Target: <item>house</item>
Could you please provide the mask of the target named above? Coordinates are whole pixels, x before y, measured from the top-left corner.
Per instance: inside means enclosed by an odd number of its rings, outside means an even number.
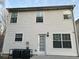
[[[78,41],[78,46],[79,46],[79,19],[78,19],[75,21],[77,33]],[[78,51],[79,51],[79,47],[78,47]]]
[[[79,40],[79,19],[75,21],[77,30],[78,38]]]
[[[9,50],[12,49],[26,49],[26,48],[28,45],[31,50],[32,48],[33,54],[38,55],[52,55],[69,56],[78,56],[78,51],[77,38],[74,21],[73,15],[73,11],[74,7],[73,5],[64,5],[62,6],[49,6],[35,7],[13,8],[7,8],[8,12],[9,12],[8,17],[6,33],[4,41],[3,49],[2,54],[5,55],[9,54]]]

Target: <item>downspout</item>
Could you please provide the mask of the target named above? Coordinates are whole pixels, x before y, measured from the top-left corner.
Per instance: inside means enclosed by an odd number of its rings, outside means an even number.
[[[75,40],[76,44],[77,56],[79,56],[78,49],[78,40],[76,27],[74,19],[73,9],[71,9],[72,15],[73,24],[74,30]],[[73,7],[74,9],[74,4]]]

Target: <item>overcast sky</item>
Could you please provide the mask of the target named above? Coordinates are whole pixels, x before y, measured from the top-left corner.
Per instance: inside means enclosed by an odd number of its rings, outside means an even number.
[[[76,4],[76,7],[74,9],[74,15],[75,19],[79,18],[79,0],[7,0],[5,1],[5,5],[8,9],[8,7],[30,7],[34,6],[32,7],[37,6],[47,6],[60,5],[65,5]]]

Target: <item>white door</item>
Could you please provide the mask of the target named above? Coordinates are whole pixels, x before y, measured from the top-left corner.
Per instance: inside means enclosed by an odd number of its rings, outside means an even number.
[[[39,47],[39,54],[41,55],[45,55],[46,53],[46,34],[40,34],[39,37],[39,42],[38,40],[39,45],[38,43]]]

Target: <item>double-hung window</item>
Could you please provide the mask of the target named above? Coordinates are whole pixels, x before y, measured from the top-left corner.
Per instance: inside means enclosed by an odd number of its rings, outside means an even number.
[[[71,48],[71,41],[70,34],[62,34],[62,38],[63,44],[63,48]]]
[[[43,23],[43,13],[42,12],[38,12],[36,16],[36,23]]]
[[[15,36],[15,41],[22,41],[22,38],[23,34],[21,33],[17,34]]]
[[[53,34],[53,48],[71,48],[71,41],[70,34]]]
[[[17,12],[12,12],[11,14],[11,18],[10,23],[17,23]]]
[[[53,47],[56,48],[61,48],[62,47],[61,44],[61,34],[53,34]]]

